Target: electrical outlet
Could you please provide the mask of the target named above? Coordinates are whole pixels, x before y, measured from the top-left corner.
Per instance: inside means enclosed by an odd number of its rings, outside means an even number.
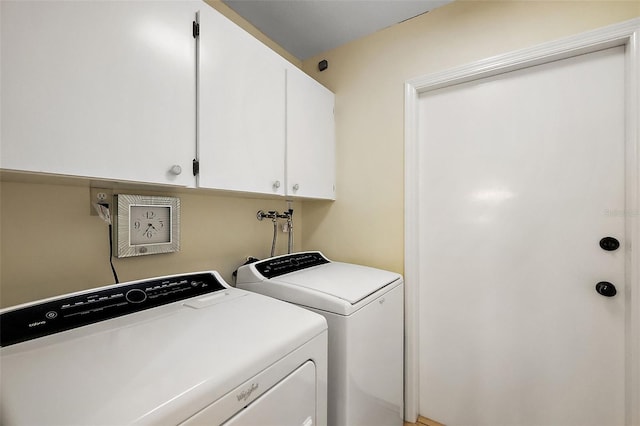
[[[113,189],[97,188],[90,187],[90,206],[89,204],[90,211],[90,215],[94,216],[98,216],[98,214],[94,207],[95,203],[108,205],[111,209],[113,202]]]

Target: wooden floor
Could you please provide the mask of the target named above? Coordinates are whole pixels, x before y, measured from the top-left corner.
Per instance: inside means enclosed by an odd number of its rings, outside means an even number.
[[[443,424],[435,421],[424,417],[423,416],[419,416],[417,422],[418,423],[410,423],[406,422],[405,421],[404,426],[446,426]]]

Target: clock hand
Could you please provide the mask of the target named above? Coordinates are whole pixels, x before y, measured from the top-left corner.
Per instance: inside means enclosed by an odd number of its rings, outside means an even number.
[[[149,223],[148,225],[147,223],[147,228],[144,230],[143,235],[150,235],[151,233],[150,229],[155,229],[151,223]]]

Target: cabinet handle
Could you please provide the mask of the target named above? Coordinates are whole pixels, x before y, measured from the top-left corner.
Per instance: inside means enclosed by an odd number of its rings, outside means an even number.
[[[294,192],[295,191],[298,191],[299,189],[299,184],[294,184],[292,188]]]
[[[273,188],[276,189],[280,188],[281,184],[279,180],[276,180],[273,184]]]
[[[179,165],[173,165],[170,169],[170,173],[177,176],[178,174],[179,176],[182,172],[182,167]]]

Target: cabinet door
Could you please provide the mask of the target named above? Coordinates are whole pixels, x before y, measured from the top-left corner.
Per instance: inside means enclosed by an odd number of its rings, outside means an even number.
[[[334,94],[317,82],[295,67],[289,67],[287,71],[287,154],[286,158],[287,172],[287,195],[325,199],[335,199],[335,135],[334,112]]]
[[[285,88],[285,63],[283,59],[252,36],[210,7],[202,7],[200,13],[199,82],[199,132],[198,155],[200,163],[199,187],[233,190],[269,194],[284,194]]]
[[[148,2],[126,1],[1,1],[1,19],[2,155],[0,166],[6,169],[141,182],[194,186],[195,180],[190,171],[195,152],[195,43],[191,28],[198,3],[177,1]]]

